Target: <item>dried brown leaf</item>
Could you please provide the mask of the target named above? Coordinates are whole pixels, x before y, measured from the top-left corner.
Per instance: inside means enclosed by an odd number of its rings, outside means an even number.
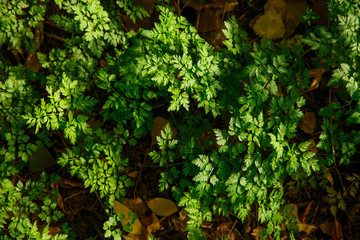
[[[300,222],[305,223],[306,221],[306,217],[308,214],[311,208],[311,206],[313,202],[313,199],[307,206],[304,212],[300,218]]]
[[[343,240],[342,228],[340,223],[339,222],[335,216],[334,219],[334,227],[332,233],[334,240]]]
[[[149,207],[152,211],[154,214],[161,216],[168,216],[178,211],[177,207],[174,202],[168,199],[164,198],[154,198],[147,201],[148,208]]]
[[[215,9],[205,8],[202,12],[201,10],[199,22],[197,30],[200,32],[208,32],[215,31],[222,27],[224,23],[223,22],[220,16],[216,11]]]
[[[28,69],[32,69],[36,72],[38,72],[41,68],[42,66],[39,60],[36,51],[34,54],[30,53],[29,53],[24,65],[24,67]]]
[[[334,222],[333,221],[331,222],[325,222],[321,224],[320,224],[319,228],[320,226],[321,231],[325,234],[330,235],[328,236],[332,236],[332,230],[334,226]]]
[[[152,233],[163,229],[161,225],[159,220],[154,213],[150,216],[152,217],[152,222],[151,224],[147,226],[148,235],[148,239],[151,233]]]
[[[133,234],[131,233],[125,236],[123,236],[121,237],[125,240],[146,240],[148,239],[145,235],[141,234]]]
[[[56,226],[50,226],[49,229],[48,234],[52,236],[54,236],[59,233],[61,232],[61,228]]]
[[[145,216],[148,209],[146,203],[140,198],[132,199],[127,197],[123,203],[123,204],[131,210],[137,213],[139,218],[141,218]]]
[[[299,232],[304,232],[308,235],[312,232],[316,230],[319,227],[315,227],[317,226],[311,224],[303,223],[300,222],[299,224],[298,222]]]
[[[319,86],[322,79],[322,76],[325,71],[326,70],[322,67],[321,67],[317,69],[312,69],[309,71],[309,75],[313,78],[314,78],[310,85],[309,89],[306,90],[306,92],[317,89]]]
[[[317,153],[318,151],[316,145],[316,143],[314,139],[311,139],[309,140],[311,143],[308,148],[307,150],[312,152]]]
[[[320,228],[324,234],[326,234],[332,237],[333,239],[334,240],[342,240],[343,238],[342,230],[341,226],[336,217],[335,217],[333,221],[329,222],[327,222],[320,224]]]
[[[151,132],[152,141],[151,145],[153,145],[157,143],[157,136],[161,136],[161,131],[165,131],[164,130],[167,124],[170,124],[170,125],[172,132],[172,137],[175,138],[177,134],[177,130],[172,126],[169,121],[161,117],[155,117],[154,121],[152,126],[153,128]]]
[[[250,234],[255,237],[253,238],[256,240],[261,240],[261,238],[259,238],[261,231],[265,229],[264,227],[258,226],[255,228],[254,228],[252,233]],[[272,240],[272,239],[269,234],[266,239],[267,240]]]
[[[314,133],[315,127],[316,129],[317,118],[315,113],[313,112],[306,112],[305,111],[304,116],[300,121],[299,126],[300,124],[300,129],[302,129],[305,133],[310,134]]]
[[[327,171],[327,178],[332,187],[334,186],[334,181],[332,176],[330,172],[331,171]]]

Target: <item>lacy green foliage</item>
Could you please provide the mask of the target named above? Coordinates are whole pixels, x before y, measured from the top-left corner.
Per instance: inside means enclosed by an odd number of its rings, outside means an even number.
[[[120,225],[125,216],[117,215],[112,209],[114,199],[121,200],[133,183],[125,174],[126,167],[135,164],[124,148],[138,147],[138,140],[150,133],[156,107],[153,102],[164,104],[178,133],[175,138],[168,124],[157,140],[157,147],[148,154],[155,165],[162,169],[159,180],[159,191],[171,189],[174,197],[189,213],[188,229],[191,236],[202,233],[199,229],[203,221],[211,221],[214,215],[228,216],[230,212],[243,221],[252,210],[257,209],[258,222],[267,226],[263,238],[270,234],[279,240],[281,231],[280,224],[284,223],[290,231],[296,232],[289,208],[281,210],[284,203],[284,185],[288,179],[297,180],[299,185],[326,186],[324,179],[319,185],[315,173],[323,170],[335,161],[349,164],[360,142],[358,126],[360,122],[360,95],[357,68],[359,64],[359,10],[354,1],[329,1],[331,25],[329,29],[323,26],[312,29],[310,23],[316,16],[309,10],[303,19],[310,29],[302,43],[295,38],[294,44],[280,45],[264,38],[258,43],[249,43],[246,32],[240,30],[234,17],[226,22],[224,49],[219,52],[201,38],[194,27],[183,17],[179,17],[165,4],[158,6],[159,20],[152,29],[141,29],[137,32],[122,29],[119,13],[127,13],[134,22],[149,15],[145,10],[129,1],[71,0],[54,0],[62,10],[49,18],[58,26],[65,28],[64,46],[37,55],[44,69],[37,73],[20,65],[14,66],[0,53],[0,128],[1,132],[0,167],[0,228],[7,227],[0,231],[8,239],[49,239],[48,226],[61,218],[62,214],[56,204],[57,193],[49,184],[58,180],[56,176],[49,177],[43,173],[39,181],[15,182],[10,181],[27,166],[28,158],[38,147],[47,146],[56,138],[61,138],[64,151],[58,156],[57,163],[71,174],[80,178],[91,192],[97,191],[107,207],[108,220],[104,224],[105,237],[119,239],[123,233],[131,231],[131,225]],[[333,100],[318,113],[323,117],[319,149],[327,154],[325,160],[307,149],[311,142],[296,139],[299,121],[303,116],[302,108],[307,105],[301,91],[308,89],[310,82],[309,70],[303,61],[304,43],[309,45],[316,53],[325,69],[333,72],[328,86],[344,85],[340,101]],[[0,45],[12,49],[31,51],[36,49],[34,35],[46,13],[46,0],[35,5],[35,1],[1,1],[0,6]],[[327,187],[334,216],[337,209],[346,209],[340,192]],[[359,188],[359,177],[355,175],[348,179],[354,184],[344,192],[354,198]],[[75,239],[71,229],[65,224],[54,239]],[[38,227],[43,224],[47,226],[41,232]],[[320,66],[320,62],[314,62],[314,66]]]
[[[9,179],[3,178],[0,181],[0,198],[1,202],[0,213],[0,232],[1,236],[5,236],[5,239],[67,239],[67,234],[58,234],[54,237],[48,234],[49,232],[49,224],[51,220],[56,220],[64,215],[56,209],[57,190],[52,189],[50,195],[46,195],[43,200],[43,204],[39,205],[35,203],[35,199],[39,199],[45,188],[49,188],[51,183],[57,181],[55,174],[49,177],[44,172],[41,176],[39,181],[27,181],[25,185],[19,180],[15,186]],[[40,234],[37,224],[37,220],[45,220],[47,223]],[[5,231],[4,225],[7,226]],[[39,219],[34,221],[33,219]]]
[[[26,51],[34,51],[36,43],[34,35],[34,30],[43,27],[41,22],[43,22],[46,11],[46,0],[41,0],[42,3],[38,4],[35,4],[36,1],[18,0],[11,0],[9,1],[0,1],[0,8],[1,9],[0,16],[0,45],[5,44],[16,49],[21,52],[21,47],[24,47]]]
[[[179,206],[185,206],[190,218],[188,229],[193,230],[200,226],[203,220],[211,221],[213,213],[227,215],[230,208],[240,219],[244,220],[254,203],[258,204],[259,221],[268,223],[267,233],[274,233],[278,238],[280,233],[280,224],[285,219],[280,210],[283,200],[283,184],[286,177],[301,172],[308,175],[319,169],[315,154],[307,151],[310,141],[297,144],[288,141],[295,136],[298,121],[303,115],[300,109],[306,102],[301,96],[300,87],[305,88],[309,85],[309,75],[301,59],[302,46],[295,46],[292,50],[276,47],[271,41],[263,40],[260,45],[255,44],[253,51],[249,55],[250,45],[246,41],[246,34],[238,29],[234,19],[226,24],[232,32],[239,33],[237,38],[226,42],[229,52],[225,51],[218,58],[227,63],[219,74],[204,79],[206,81],[215,82],[222,81],[225,90],[217,89],[220,97],[216,98],[216,94],[208,96],[214,102],[214,106],[221,106],[218,102],[226,102],[231,116],[228,129],[207,129],[215,133],[218,151],[213,150],[209,153],[200,153],[201,149],[191,151],[188,157],[186,153],[197,143],[188,139],[188,144],[179,147],[185,149],[179,151],[185,161],[184,166],[183,177],[173,168],[168,169],[168,174],[164,173],[160,182],[160,189],[166,188],[167,184],[181,178],[180,184],[173,187],[176,196],[183,192],[179,202]],[[161,165],[172,164],[174,157],[168,157],[172,147],[167,145],[167,134],[165,129],[164,135],[158,141],[162,154],[151,153],[150,156]],[[211,107],[213,115],[218,115],[221,111]],[[231,85],[240,86],[234,91],[229,91]],[[230,37],[231,33],[228,29],[225,34]],[[165,186],[163,178],[169,178]],[[192,182],[184,180],[192,177]],[[303,78],[300,83],[296,78]],[[203,103],[198,102],[198,108]]]
[[[318,147],[330,154],[326,159],[327,164],[332,164],[338,157],[341,163],[346,164],[350,164],[350,159],[355,153],[356,147],[360,142],[359,131],[356,126],[360,123],[360,101],[359,76],[357,68],[360,62],[359,57],[360,50],[359,45],[359,33],[360,21],[359,6],[356,1],[338,1],[334,0],[329,2],[330,15],[332,22],[330,29],[320,26],[315,28],[304,41],[307,44],[314,50],[319,58],[324,60],[323,64],[324,68],[332,70],[332,75],[328,84],[329,87],[335,86],[344,87],[339,94],[345,100],[333,102],[330,98],[330,104],[321,110],[319,115],[323,117],[321,140],[318,144]]]

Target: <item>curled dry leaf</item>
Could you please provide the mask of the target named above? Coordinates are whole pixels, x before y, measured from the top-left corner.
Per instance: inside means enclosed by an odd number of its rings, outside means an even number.
[[[114,210],[115,210],[117,214],[122,213],[124,216],[125,218],[120,222],[124,225],[130,223],[130,218],[129,220],[128,216],[130,209],[123,204],[115,200],[114,203],[115,203]],[[137,218],[134,223],[131,225],[133,230],[132,230],[131,234],[142,234],[142,226],[139,220]]]
[[[149,207],[152,211],[154,214],[161,216],[168,216],[173,214],[178,211],[177,207],[174,202],[168,199],[164,198],[154,198],[147,201],[148,208]]]
[[[311,206],[313,202],[313,199],[307,206],[304,212],[301,216],[302,217],[299,217],[301,222],[305,222],[306,221],[306,217],[308,214],[311,208]]]
[[[322,79],[322,76],[325,71],[326,70],[322,67],[321,67],[317,69],[311,69],[309,72],[310,76],[313,77],[313,81],[312,81],[310,86],[309,89],[306,90],[306,92],[317,89],[319,86]]]
[[[304,232],[308,235],[310,234],[318,228],[319,227],[315,227],[317,226],[311,224],[303,223],[300,222],[299,224],[298,222],[299,232]]]
[[[327,171],[327,178],[332,187],[334,186],[334,181],[330,171]]]

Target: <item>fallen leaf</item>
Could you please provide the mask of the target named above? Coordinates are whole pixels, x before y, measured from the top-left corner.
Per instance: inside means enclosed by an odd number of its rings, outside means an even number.
[[[286,31],[284,24],[281,18],[277,13],[274,7],[270,6],[263,16],[262,16],[255,22],[254,29],[255,33],[260,36],[263,37],[271,39],[276,39],[281,38],[285,35]]]
[[[54,159],[49,151],[46,147],[40,147],[35,151],[33,152],[31,156],[29,156],[28,161],[28,166],[31,172],[41,172],[45,170],[47,168],[56,164],[56,160]]]
[[[49,229],[48,234],[52,236],[54,236],[59,233],[61,232],[61,228],[56,226],[50,226]]]
[[[301,222],[297,224],[299,228],[299,232],[304,232],[308,235],[312,232],[316,230],[319,227],[315,227],[317,226],[311,224],[303,223],[302,224]]]
[[[325,234],[330,235],[328,236],[332,236],[332,230],[334,226],[334,222],[333,221],[331,222],[325,222],[321,224],[320,224],[319,228],[320,226],[321,231]]]
[[[289,204],[285,206],[289,206],[293,207],[291,214],[295,216],[296,217],[296,221],[300,232],[304,232],[308,235],[312,232],[318,228],[314,225],[305,223],[300,221],[298,215],[298,208],[296,204]],[[304,216],[306,216],[307,215],[310,208],[309,206],[311,206],[312,202],[309,203],[305,211]]]
[[[121,213],[123,214],[125,218],[121,221],[122,225],[126,225],[126,224],[130,223],[130,218],[129,220],[128,215],[130,211],[130,209],[123,204],[115,200],[114,202],[115,204],[114,209],[117,214]],[[136,219],[132,225],[131,225],[133,230],[129,233],[134,234],[142,234],[142,226],[139,220],[140,219]]]
[[[327,178],[332,187],[334,186],[334,181],[332,176],[330,172],[331,171],[327,171]]]
[[[302,221],[302,223],[306,221],[306,217],[308,214],[311,208],[311,206],[313,202],[313,199],[307,206],[304,212],[300,218],[299,219],[301,223]]]
[[[125,206],[134,212],[136,212],[137,213],[139,218],[145,217],[146,213],[148,209],[148,208],[145,202],[140,198],[132,199],[128,198],[127,197],[123,203]]]
[[[130,172],[126,175],[129,177],[134,179],[137,178],[137,177],[139,173],[139,171],[137,170],[135,170]]]
[[[309,140],[311,143],[308,148],[307,150],[312,152],[317,153],[318,151],[316,145],[316,143],[314,139],[311,139]]]
[[[122,239],[127,240],[147,240],[146,236],[145,236],[142,234],[135,234],[129,233],[128,235],[124,236],[122,236]]]
[[[164,229],[162,228],[159,220],[154,213],[150,216],[152,217],[152,222],[151,224],[147,226],[148,236],[149,239],[150,234],[157,231]]]
[[[154,214],[161,216],[168,216],[178,211],[177,207],[174,202],[168,199],[164,198],[154,198],[147,201],[148,208],[149,207],[152,211]]]
[[[304,117],[300,119],[300,124],[299,122],[300,129],[302,129],[305,133],[309,134],[313,134],[316,127],[317,120],[316,115],[314,112],[305,112],[304,115]]]
[[[321,67],[317,69],[312,69],[309,71],[309,75],[313,78],[314,78],[311,83],[310,87],[306,90],[306,92],[317,89],[319,86],[322,79],[322,76],[325,71],[326,70],[322,67]]]
[[[151,145],[153,145],[157,143],[157,136],[161,136],[161,131],[165,131],[164,130],[167,124],[170,124],[170,125],[172,132],[172,137],[175,138],[177,134],[177,130],[172,126],[169,121],[161,117],[155,117],[152,127],[153,127],[151,133],[152,141]]]
[[[265,228],[261,226],[256,226],[258,227],[254,228],[252,233],[250,234],[257,240],[261,240],[260,235],[262,230],[266,229]],[[271,240],[272,238],[268,235],[266,238],[266,240]]]
[[[200,17],[198,26],[197,30],[202,33],[207,32],[215,31],[222,27],[224,23],[223,22],[220,16],[214,9],[206,8],[204,10],[200,12]]]
[[[334,219],[334,227],[332,233],[332,237],[333,235],[334,240],[343,240],[342,228],[340,223],[339,222],[335,216]]]
[[[280,17],[285,27],[285,32],[287,32],[283,35],[287,38],[291,36],[294,32],[296,27],[300,24],[301,20],[301,15],[305,12],[308,7],[308,5],[305,0],[270,0],[265,4],[264,9],[265,13],[272,7],[274,8],[277,13]]]
[[[36,72],[38,72],[41,68],[42,66],[39,60],[36,51],[34,54],[30,53],[29,53],[24,65],[24,67],[28,69],[32,69]]]

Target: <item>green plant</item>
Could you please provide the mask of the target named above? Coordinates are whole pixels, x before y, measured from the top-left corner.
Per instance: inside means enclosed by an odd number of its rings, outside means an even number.
[[[149,16],[148,12],[131,1],[69,0],[55,0],[59,8],[54,15],[48,16],[46,5],[49,1],[13,1],[1,1],[0,6],[0,46],[6,50],[0,54],[0,228],[0,234],[9,239],[76,239],[67,222],[62,225],[62,232],[52,237],[48,233],[49,226],[61,219],[63,214],[57,206],[58,191],[50,186],[59,179],[56,175],[41,174],[40,179],[23,181],[19,176],[28,169],[29,156],[44,145],[48,147],[57,139],[62,150],[56,160],[59,165],[84,182],[84,186],[97,194],[106,207],[107,220],[103,226],[106,238],[121,239],[124,232],[131,232],[131,223],[122,225],[125,216],[113,212],[114,200],[121,201],[134,183],[126,174],[126,167],[137,165],[125,149],[139,147],[151,130],[159,105],[171,121],[178,134],[168,124],[157,138],[157,142],[148,153],[154,165],[163,171],[159,174],[159,191],[171,190],[175,199],[188,213],[188,239],[201,239],[206,238],[200,228],[204,221],[212,221],[215,215],[234,216],[244,222],[250,211],[256,211],[257,221],[266,227],[261,236],[272,235],[279,240],[284,223],[293,239],[297,230],[290,208],[283,208],[285,186],[291,180],[301,187],[310,184],[314,187],[326,185],[327,177],[319,177],[333,165],[336,170],[339,164],[350,164],[360,143],[360,99],[358,66],[359,62],[359,7],[356,1],[331,0],[328,4],[331,27],[310,25],[315,16],[309,9],[302,19],[308,28],[306,36],[298,36],[281,44],[265,39],[251,43],[246,32],[240,29],[235,16],[226,21],[224,48],[218,52],[198,34],[197,30],[182,16],[177,16],[172,8],[162,1],[155,9],[160,15],[153,28],[128,31],[123,27],[120,13],[127,13],[133,22]],[[304,95],[310,84],[309,64],[304,58],[312,49],[317,56],[312,65],[330,72],[328,104],[321,106],[321,132],[317,146],[321,154],[316,154],[308,149],[312,142],[299,139],[298,125],[307,104]],[[57,26],[65,37],[58,39],[64,44],[41,53],[36,35],[42,27],[44,16]],[[334,216],[338,208],[345,210],[345,196],[354,197],[358,190],[359,178],[355,174],[350,179],[352,186],[339,191],[331,187],[326,187]],[[35,53],[43,67],[37,72],[9,59],[24,59],[25,53]],[[339,93],[332,93],[334,86],[343,87]]]
[[[15,187],[9,179],[1,179],[1,188],[0,192],[1,204],[0,213],[1,211],[0,226],[2,229],[0,232],[3,235],[8,236],[14,239],[50,239],[53,237],[48,234],[49,224],[52,220],[56,220],[62,216],[62,213],[55,209],[57,205],[55,200],[51,205],[51,201],[47,195],[44,200],[44,205],[41,206],[41,211],[37,204],[33,200],[39,199],[45,188],[49,187],[48,177],[44,172],[41,177],[40,181],[27,181],[25,185],[20,181],[18,181]],[[41,234],[38,230],[37,221],[41,221],[46,219],[46,224]],[[67,234],[57,234],[53,239],[67,239]],[[52,213],[48,211],[53,211],[54,215],[52,216]],[[39,220],[32,221],[32,219],[37,219]]]

